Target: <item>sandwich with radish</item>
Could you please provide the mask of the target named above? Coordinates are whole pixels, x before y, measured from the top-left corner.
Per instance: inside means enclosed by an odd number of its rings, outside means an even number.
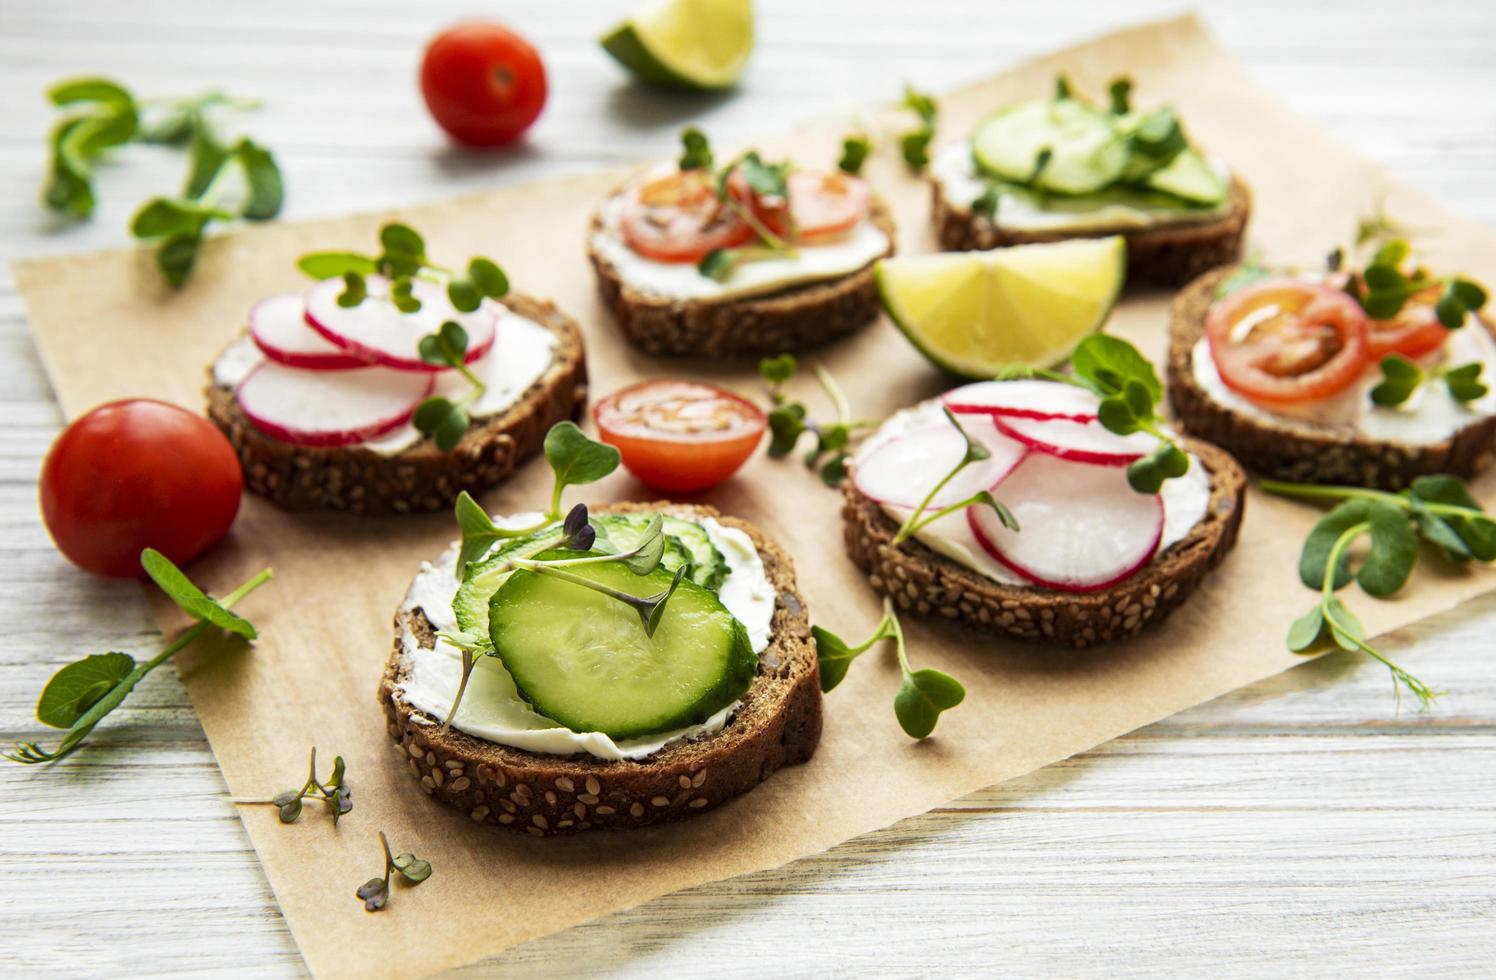
[[[209,368],[208,415],[235,445],[250,489],[289,510],[343,510],[364,513],[423,512],[448,507],[461,491],[479,491],[503,481],[519,463],[539,452],[545,432],[556,422],[579,415],[588,390],[581,334],[577,325],[549,302],[509,293],[507,278],[496,264],[480,256],[459,272],[432,264],[420,235],[404,225],[384,226],[379,255],[324,251],[303,256],[298,266],[316,281],[306,291],[268,296],[249,311],[247,328],[222,350]]]
[[[1432,271],[1413,260],[1410,244],[1393,231],[1359,249],[1336,249],[1326,271],[1308,272],[1248,265],[1207,273],[1180,293],[1173,305],[1168,368],[1170,400],[1184,430],[1225,447],[1251,469],[1278,479],[1400,490],[1425,475],[1444,474],[1467,478],[1488,466],[1496,451],[1496,400],[1489,383],[1496,371],[1496,328],[1479,314],[1487,299],[1486,289],[1468,279]]]
[[[626,829],[696,816],[747,792],[783,766],[808,761],[820,741],[822,704],[817,655],[789,557],[757,527],[702,506],[659,503],[560,508],[566,485],[598,481],[619,465],[619,452],[563,421],[546,436],[545,454],[557,476],[547,511],[494,517],[464,493],[455,509],[463,539],[421,567],[395,617],[396,640],[378,692],[390,736],[425,794],[481,823],[549,837],[597,829]]]
[[[894,227],[889,209],[853,173],[804,169],[788,161],[767,162],[755,151],[718,163],[704,135],[687,128],[679,161],[649,171],[610,194],[594,216],[587,247],[603,298],[628,340],[649,353],[704,357],[765,356],[817,346],[871,323],[879,309],[872,264],[894,251]]]
[[[877,589],[906,611],[949,619],[983,632],[1079,648],[1129,638],[1182,604],[1235,544],[1244,505],[1245,475],[1228,454],[1210,444],[1176,435],[1154,414],[1162,391],[1152,365],[1125,341],[1098,333],[1076,347],[1069,375],[1042,369],[1016,369],[1003,379],[969,384],[896,414],[859,448],[843,487],[845,536],[849,554]]]

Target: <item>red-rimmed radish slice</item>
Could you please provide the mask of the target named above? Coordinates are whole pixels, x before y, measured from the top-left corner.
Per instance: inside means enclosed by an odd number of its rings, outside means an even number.
[[[957,430],[946,422],[895,437],[877,448],[855,467],[854,481],[860,491],[878,503],[915,508],[935,484],[955,467],[965,453],[965,441]],[[963,428],[991,454],[988,459],[975,462],[962,469],[932,500],[929,506],[935,510],[956,503],[979,491],[990,489],[1012,470],[1027,452],[1022,445],[999,432],[989,419],[974,418],[963,421]]]
[[[369,299],[349,309],[338,305],[337,298],[345,290],[343,279],[329,279],[318,282],[306,292],[306,320],[310,327],[340,349],[371,362],[399,370],[430,372],[447,369],[421,361],[418,348],[421,337],[436,332],[445,321],[454,320],[466,330],[469,340],[466,362],[470,363],[485,355],[494,342],[497,318],[493,307],[486,303],[473,313],[461,313],[451,306],[444,285],[415,279],[411,294],[422,303],[420,311],[402,314],[388,299],[388,282],[383,276],[367,276],[366,283]]]
[[[1096,592],[1128,579],[1154,557],[1165,526],[1161,496],[1140,494],[1130,488],[1123,468],[1074,462],[1039,453],[1030,453],[993,491],[1012,514],[1021,528],[1016,533],[1003,526],[990,507],[967,508],[967,519],[978,542],[996,560],[1036,584],[1058,590],[1073,592]]]
[[[427,373],[402,372],[379,366],[341,371],[305,371],[268,361],[249,373],[236,391],[237,400],[253,424],[272,437],[294,444],[329,447],[355,444],[387,433],[408,421],[419,403],[432,391],[434,376]]]
[[[1049,419],[1059,418],[1082,422],[1095,420],[1100,399],[1093,392],[1069,384],[1031,379],[1016,379],[1009,381],[988,381],[975,383],[956,388],[942,396],[942,402],[956,414],[971,415],[993,415],[1018,418]]]
[[[1000,431],[1036,451],[1070,461],[1111,466],[1124,466],[1144,456],[1158,444],[1149,434],[1139,432],[1124,436],[1109,431],[1097,421],[1079,422],[1067,419],[1035,419],[993,416],[993,420]]]
[[[256,345],[269,359],[292,367],[313,370],[338,370],[369,366],[369,362],[343,350],[312,329],[306,321],[304,297],[298,294],[281,294],[266,298],[254,306],[249,315],[249,330]]]

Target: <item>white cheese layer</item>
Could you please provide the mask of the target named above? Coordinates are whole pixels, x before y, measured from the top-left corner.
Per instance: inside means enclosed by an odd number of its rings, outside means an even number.
[[[738,701],[722,709],[704,723],[646,737],[617,741],[602,732],[578,733],[536,712],[520,696],[498,657],[479,657],[452,725],[472,736],[527,751],[559,755],[584,753],[603,760],[641,760],[676,742],[708,736],[721,731],[738,707]],[[762,654],[769,644],[777,595],[751,539],[743,532],[706,517],[700,522],[714,545],[722,552],[730,570],[718,594],[725,607],[746,627],[756,653]],[[444,719],[456,695],[461,676],[461,651],[439,637],[434,648],[422,648],[409,630],[403,628],[400,641],[412,660],[412,669],[402,689],[408,702],[435,719]],[[458,630],[451,604],[460,584],[453,571],[458,547],[455,543],[434,562],[424,562],[402,605],[402,610],[422,609],[436,630]],[[523,514],[495,521],[509,527],[533,526],[542,515]]]
[[[932,550],[986,577],[1006,585],[1039,587],[999,562],[986,551],[971,530],[966,513],[963,509],[934,521],[914,533],[914,537]],[[1191,454],[1189,468],[1185,476],[1165,481],[1160,492],[1165,516],[1164,526],[1158,549],[1159,553],[1186,537],[1206,515],[1211,494],[1210,476],[1198,459]],[[891,416],[859,449],[853,466],[881,445],[903,433],[942,424],[945,419],[937,400],[919,404]],[[883,504],[883,511],[896,523],[902,523],[913,509]],[[932,481],[945,474],[931,474]],[[1001,500],[1001,486],[994,494]]]
[[[1190,207],[1161,195],[1119,187],[1079,197],[1034,194],[1006,186],[998,196],[996,223],[1002,227],[1020,231],[1085,231],[1103,228],[1140,228],[1215,219],[1229,211],[1229,200],[1213,207]],[[969,208],[986,190],[989,182],[980,174],[972,157],[971,144],[965,141],[945,146],[931,161],[930,172],[948,201]],[[1210,164],[1224,181],[1229,179],[1229,170],[1213,159]]]
[[[544,375],[555,359],[556,335],[543,326],[503,308],[499,313],[494,345],[488,353],[468,366],[485,384],[484,394],[469,408],[469,415],[475,419],[499,415],[514,405],[532,385]],[[250,336],[244,335],[224,350],[213,365],[214,382],[230,389],[237,388],[247,374],[267,359]],[[424,437],[407,422],[391,432],[355,445],[383,456],[394,456],[416,444]],[[469,382],[456,371],[444,371],[437,378],[433,394],[457,399],[469,389]]]
[[[765,293],[792,286],[846,276],[858,271],[884,255],[890,243],[886,235],[866,218],[842,235],[814,244],[798,246],[793,256],[757,260],[741,263],[721,282],[700,273],[694,263],[666,263],[647,258],[631,250],[619,228],[626,197],[620,193],[603,202],[601,226],[592,234],[591,246],[612,265],[621,279],[639,292],[666,299],[712,302]]]
[[[1228,387],[1221,378],[1206,339],[1200,339],[1192,350],[1192,373],[1197,385],[1215,403],[1247,416],[1279,422],[1299,423],[1315,430],[1332,429],[1349,437],[1357,435],[1388,443],[1411,446],[1433,445],[1450,439],[1463,428],[1496,413],[1496,390],[1465,404],[1454,398],[1440,379],[1426,380],[1406,403],[1393,407],[1378,406],[1370,399],[1370,391],[1382,379],[1379,369],[1372,367],[1346,389],[1330,397],[1303,404],[1266,407],[1252,401]],[[1473,322],[1451,333],[1442,350],[1421,362],[1425,369],[1476,362],[1483,364],[1482,378],[1489,384],[1496,375],[1496,344],[1481,324]]]

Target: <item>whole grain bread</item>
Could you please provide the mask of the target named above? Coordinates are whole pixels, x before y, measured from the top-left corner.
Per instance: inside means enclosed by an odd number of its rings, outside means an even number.
[[[381,455],[361,446],[319,447],[296,445],[273,438],[259,430],[244,413],[232,389],[215,383],[210,365],[206,393],[208,417],[223,431],[239,455],[247,488],[291,511],[340,510],[366,514],[414,513],[445,509],[464,490],[475,494],[506,479],[519,463],[540,452],[545,435],[556,422],[579,417],[587,398],[587,376],[581,332],[576,323],[548,302],[512,294],[503,301],[510,310],[551,330],[558,338],[551,366],[507,411],[475,420],[452,452],[442,452],[428,436],[395,455]]]
[[[587,247],[604,304],[611,310],[627,339],[646,353],[719,359],[761,357],[820,346],[873,322],[880,305],[871,263],[846,276],[791,287],[764,294],[723,301],[674,300],[639,291],[628,284],[616,267],[593,246],[593,236],[604,226],[601,211],[593,219]],[[890,242],[884,256],[894,254],[895,227],[889,208],[874,195],[868,217]]]
[[[412,665],[401,641],[400,630],[409,628],[422,648],[430,649],[436,643],[431,625],[421,608],[396,613],[396,639],[377,695],[397,751],[427,796],[468,815],[475,823],[508,827],[538,836],[574,833],[591,829],[624,829],[687,818],[713,809],[753,788],[783,766],[807,762],[818,745],[823,720],[817,659],[807,614],[788,555],[751,523],[719,515],[712,507],[658,503],[615,504],[595,512],[665,512],[689,519],[710,517],[750,535],[777,594],[770,644],[760,656],[759,671],[725,729],[710,737],[674,743],[642,761],[606,761],[585,754],[564,756],[534,753],[471,737],[410,705],[401,688]]]
[[[1229,193],[1229,209],[1222,215],[1191,222],[1172,223],[1154,228],[1100,227],[1082,232],[1036,232],[1003,227],[1000,214],[997,222],[947,198],[939,181],[932,180],[932,218],[941,248],[948,251],[983,250],[1007,246],[1060,241],[1076,238],[1122,235],[1126,243],[1129,281],[1144,281],[1164,285],[1181,285],[1209,269],[1238,260],[1251,208],[1251,194],[1246,184],[1234,178]]]
[[[1496,452],[1496,416],[1484,416],[1459,429],[1453,437],[1431,445],[1408,445],[1375,440],[1348,428],[1329,428],[1299,419],[1244,414],[1211,398],[1196,381],[1193,369],[1193,349],[1204,334],[1207,310],[1215,301],[1219,284],[1234,271],[1234,266],[1206,273],[1180,292],[1172,306],[1167,371],[1169,400],[1180,425],[1188,432],[1225,448],[1250,469],[1271,478],[1303,482],[1347,484],[1390,490],[1402,489],[1418,476],[1442,472],[1467,479],[1489,465]],[[1490,323],[1479,319],[1463,329],[1481,329],[1496,335]]]
[[[867,574],[874,589],[892,599],[901,610],[924,616],[940,616],[985,633],[1059,646],[1080,648],[1129,638],[1179,607],[1234,546],[1245,507],[1246,474],[1225,451],[1195,440],[1183,439],[1183,445],[1210,472],[1211,494],[1204,517],[1186,536],[1158,554],[1150,564],[1122,583],[1094,593],[1068,593],[1036,586],[1002,584],[940,554],[914,539],[892,544],[899,525],[848,479],[842,484],[845,545],[853,562]]]

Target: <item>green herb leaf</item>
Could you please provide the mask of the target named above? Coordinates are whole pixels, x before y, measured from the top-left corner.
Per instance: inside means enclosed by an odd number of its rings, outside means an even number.
[[[1398,591],[1406,582],[1416,561],[1417,549],[1417,537],[1406,514],[1401,509],[1379,502],[1372,502],[1366,511],[1371,528],[1371,547],[1356,577],[1363,590],[1374,597],[1385,597]]]
[[[1054,100],[1059,101],[1070,100],[1073,96],[1073,88],[1067,76],[1063,73],[1057,73],[1055,80]]]
[[[996,220],[1001,198],[1001,188],[994,182],[988,181],[980,195],[973,200],[971,207],[973,213],[982,216],[991,223]]]
[[[838,167],[842,172],[854,175],[859,174],[870,152],[871,145],[866,135],[856,134],[844,138],[842,145],[842,152],[838,162]]]
[[[1404,403],[1423,382],[1425,376],[1417,364],[1399,354],[1384,355],[1379,364],[1384,379],[1372,388],[1370,395],[1372,401],[1379,406],[1392,407]]]
[[[763,358],[759,364],[759,372],[761,377],[772,386],[776,387],[790,380],[797,371],[797,360],[792,354],[783,353],[775,357]]]
[[[690,125],[681,131],[682,154],[679,159],[679,169],[683,171],[694,170],[710,170],[713,163],[713,156],[708,139],[701,130]]]
[[[904,96],[901,104],[915,113],[926,127],[933,127],[937,116],[938,108],[936,101],[931,95],[919,91],[906,82],[904,88]]]
[[[852,660],[866,650],[866,646],[855,649],[849,647],[840,637],[821,627],[813,625],[811,629],[817,652],[819,667],[820,687],[823,693],[830,692],[844,679]]]
[[[1183,476],[1189,469],[1189,456],[1173,442],[1163,442],[1149,453],[1129,465],[1126,472],[1129,484],[1133,490],[1140,493],[1151,494],[1159,492],[1166,480]]]
[[[1119,76],[1110,83],[1108,89],[1110,112],[1115,115],[1126,115],[1130,110],[1130,99],[1133,83],[1131,79],[1125,76]]]
[[[588,438],[574,422],[564,421],[552,426],[544,441],[544,453],[555,474],[551,513],[559,518],[559,505],[562,492],[567,485],[592,483],[609,475],[617,468],[622,457],[615,447]]]
[[[368,297],[366,281],[362,273],[352,270],[343,272],[344,288],[337,298],[337,305],[341,308],[354,308],[363,303]]]
[[[965,688],[953,677],[936,669],[924,668],[907,674],[894,700],[895,713],[902,728],[911,737],[919,739],[926,737],[933,732],[941,713],[960,704],[965,698]]]
[[[1435,305],[1435,311],[1438,321],[1449,330],[1457,329],[1463,325],[1466,313],[1464,306],[1459,301],[1446,287],[1446,291],[1440,296]]]
[[[1457,536],[1469,554],[1480,561],[1496,561],[1496,522],[1483,512],[1478,504],[1459,480],[1449,475],[1432,475],[1417,478],[1412,482],[1409,493],[1411,503],[1416,514],[1440,520]],[[1429,504],[1444,507],[1443,512],[1436,514],[1429,511]]]
[[[1162,387],[1152,365],[1133,345],[1119,338],[1104,334],[1092,334],[1080,342],[1072,356],[1072,366],[1076,376],[1088,382],[1093,389],[1104,396],[1120,393],[1129,379],[1138,381],[1145,387],[1152,405],[1157,405],[1162,393]]]
[[[39,721],[54,728],[66,729],[76,723],[81,717],[135,670],[135,660],[129,655],[118,651],[87,656],[59,669],[46,684],[37,704],[36,715]]]
[[[510,286],[507,276],[499,265],[487,258],[475,257],[470,260],[468,267],[468,277],[483,296],[493,299],[500,299],[508,293]]]
[[[930,161],[929,147],[934,135],[933,129],[920,129],[903,134],[900,138],[901,155],[910,169],[916,172],[921,172],[927,167]]]
[[[641,576],[649,574],[658,568],[663,557],[666,541],[662,529],[662,515],[655,514],[633,549],[621,557],[626,567],[635,574]]]
[[[281,210],[284,199],[284,182],[279,166],[269,150],[246,138],[237,143],[234,153],[245,173],[249,193],[241,215],[250,220],[265,220],[275,217]]]
[[[1327,621],[1332,639],[1342,649],[1353,652],[1362,648],[1357,640],[1364,640],[1364,630],[1360,621],[1344,604],[1338,596],[1333,596],[1323,602],[1322,609]]]
[[[483,298],[475,284],[471,281],[462,277],[455,277],[447,282],[447,291],[449,300],[454,308],[461,312],[475,312],[481,304]]]
[[[412,416],[412,425],[420,432],[433,438],[436,445],[441,452],[451,452],[458,445],[470,426],[470,420],[463,406],[444,397],[434,396],[426,399],[419,404]]]
[[[386,255],[407,257],[424,263],[425,255],[425,244],[423,239],[415,230],[404,224],[393,222],[385,225],[380,229],[379,238]]]
[[[414,296],[414,287],[413,280],[407,275],[397,275],[390,281],[389,292],[389,300],[401,313],[410,314],[418,312],[422,307],[421,301]]]
[[[1301,553],[1299,567],[1300,579],[1307,587],[1318,590],[1323,586],[1330,554],[1341,535],[1351,528],[1367,522],[1369,503],[1363,499],[1350,499],[1339,504],[1320,519],[1307,537]],[[1343,554],[1335,571],[1333,589],[1339,589],[1350,581],[1349,554]]]
[[[47,89],[47,97],[52,104],[59,107],[83,103],[101,103],[111,106],[134,106],[134,98],[128,90],[118,83],[104,77],[78,77],[57,82]]]
[[[230,158],[230,151],[206,128],[199,128],[196,132],[189,151],[189,172],[182,194],[189,199],[201,197]]]
[[[1479,380],[1483,370],[1483,362],[1473,362],[1444,370],[1442,376],[1451,395],[1458,400],[1465,402],[1476,400],[1486,395],[1490,389]]]
[[[1287,646],[1293,653],[1314,653],[1324,642],[1325,623],[1321,606],[1317,603],[1308,612],[1293,622],[1287,634]]]
[[[230,611],[217,600],[207,595],[188,579],[186,575],[161,553],[151,548],[145,548],[141,555],[141,564],[146,573],[176,605],[195,618],[204,621],[250,640],[257,638],[257,631],[249,621]]]
[[[755,151],[747,153],[738,164],[738,168],[749,186],[755,194],[761,197],[773,197],[788,200],[787,178],[790,171],[789,163],[767,164],[761,160],[758,153]]]
[[[467,332],[459,323],[450,320],[444,322],[437,332],[423,336],[418,342],[418,354],[425,363],[455,368],[462,366],[465,362],[469,339]]]
[[[825,485],[832,488],[839,487],[846,478],[848,473],[847,464],[849,457],[847,453],[836,453],[820,466],[819,473],[820,478]]]
[[[688,571],[688,566],[683,564],[677,568],[670,586],[662,593],[650,599],[651,605],[644,617],[645,634],[651,638],[656,632],[663,617],[666,606]]]
[[[460,492],[454,506],[455,517],[462,534],[461,544],[455,574],[460,579],[468,565],[481,560],[498,541],[512,535],[496,527],[486,510],[480,506],[466,490]]]
[[[278,815],[280,822],[287,824],[295,822],[303,811],[303,798],[299,795],[293,795],[290,799],[278,804]]]
[[[1472,312],[1479,311],[1487,302],[1487,294],[1484,288],[1475,282],[1455,276],[1449,283],[1447,288],[1451,295],[1467,310]]]
[[[395,857],[392,862],[394,867],[406,881],[412,884],[418,884],[429,878],[432,872],[431,862],[418,858],[411,853],[405,853]]]
[[[718,248],[710,251],[698,262],[697,269],[700,274],[715,281],[724,282],[735,268],[739,260],[738,249]]]
[[[768,455],[773,458],[780,458],[792,452],[801,435],[805,432],[807,427],[805,423],[806,413],[805,407],[797,402],[776,407],[768,413],[768,424],[771,435]]]
[[[365,909],[370,912],[382,910],[386,906],[389,891],[387,878],[375,877],[366,882],[356,890],[356,896],[364,902]]]
[[[377,272],[376,262],[370,257],[347,251],[326,251],[305,254],[297,260],[297,266],[303,273],[316,280],[339,277],[351,273],[360,276],[371,275]]]

